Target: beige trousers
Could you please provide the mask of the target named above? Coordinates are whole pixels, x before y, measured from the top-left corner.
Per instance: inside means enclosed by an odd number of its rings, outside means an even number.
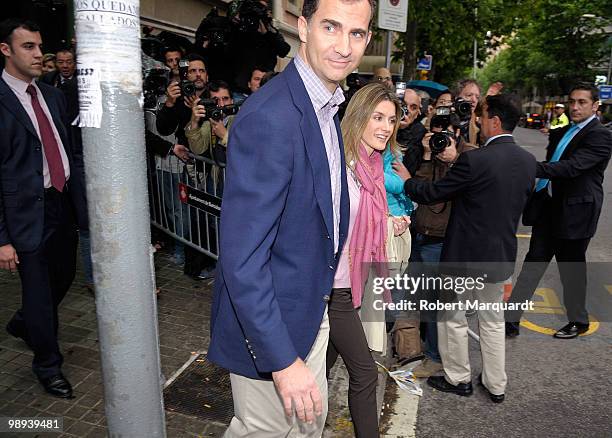
[[[455,385],[472,381],[468,350],[468,326],[465,311],[445,311],[438,314],[438,345],[446,379],[450,383]],[[482,375],[484,384],[491,393],[497,395],[504,394],[507,383],[507,376],[505,370],[505,332],[504,311],[488,310],[478,310],[480,345],[483,368]],[[502,303],[503,296],[504,282],[498,283],[485,283],[484,289],[480,291],[474,291],[467,297],[460,296],[457,301],[476,300],[488,303]]]
[[[224,435],[225,438],[248,438],[321,437],[325,423],[328,410],[328,395],[326,375],[326,354],[329,337],[329,322],[326,310],[315,342],[304,362],[313,373],[320,390],[323,403],[323,414],[312,424],[306,424],[299,421],[297,417],[289,418],[285,416],[282,401],[272,381],[256,380],[234,374],[230,374],[234,407],[234,416]]]

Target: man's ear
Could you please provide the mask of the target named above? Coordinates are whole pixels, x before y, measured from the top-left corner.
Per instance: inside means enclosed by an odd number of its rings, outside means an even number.
[[[308,28],[308,22],[306,18],[302,16],[301,15],[298,19],[298,33],[300,41],[305,44],[307,42]]]
[[[9,44],[5,43],[0,43],[0,52],[5,56],[10,56],[11,52],[12,52],[10,47]]]
[[[372,35],[372,31],[370,30],[369,29],[366,42],[366,46],[368,45],[371,39]]]

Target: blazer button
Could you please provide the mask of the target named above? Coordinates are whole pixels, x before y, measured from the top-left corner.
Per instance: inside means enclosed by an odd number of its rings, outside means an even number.
[[[327,294],[323,296],[323,301],[325,302],[329,302],[330,300],[330,295],[327,295]]]
[[[43,201],[43,198],[39,196],[37,197],[37,201]]]
[[[332,265],[330,265],[328,266],[330,270],[334,270],[334,266]]]
[[[37,152],[41,151],[41,147],[35,147],[35,151],[37,151]]]

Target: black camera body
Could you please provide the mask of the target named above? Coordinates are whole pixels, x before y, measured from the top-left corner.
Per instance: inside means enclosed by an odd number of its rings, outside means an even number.
[[[442,130],[434,133],[429,141],[429,145],[432,155],[436,155],[440,153],[449,146],[451,145],[451,140],[456,139],[455,134],[451,131],[449,131],[449,125],[454,129],[461,129],[465,122],[461,119],[465,116],[463,112],[461,117],[454,105],[452,106],[443,106],[435,108],[435,113],[430,122],[430,131],[434,128],[441,128]],[[470,105],[469,116],[471,118],[471,107]],[[459,109],[463,110],[466,108],[462,107]],[[469,117],[467,120],[469,124]]]
[[[179,60],[179,73],[180,81],[179,85],[183,98],[194,96],[196,93],[196,88],[195,83],[187,79],[188,68],[189,66],[189,61],[185,59]]]
[[[216,101],[213,99],[200,99],[197,104],[205,107],[206,115],[204,119],[205,120],[211,119],[216,121],[220,121],[224,119],[224,117],[237,114],[239,106],[235,105],[227,105],[222,107],[217,105]]]
[[[207,40],[209,49],[223,49],[228,42],[231,32],[229,17],[219,15],[215,6],[202,21],[196,32],[196,47],[200,48]]]
[[[145,76],[143,82],[144,106],[146,108],[155,108],[157,104],[157,98],[162,95],[163,95],[168,85],[169,77],[169,69],[155,68],[148,71]]]

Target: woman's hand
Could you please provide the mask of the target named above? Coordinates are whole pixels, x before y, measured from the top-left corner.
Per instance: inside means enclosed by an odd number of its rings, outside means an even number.
[[[394,231],[394,236],[399,236],[401,235],[407,230],[410,223],[410,217],[408,216],[392,216],[392,220]]]

